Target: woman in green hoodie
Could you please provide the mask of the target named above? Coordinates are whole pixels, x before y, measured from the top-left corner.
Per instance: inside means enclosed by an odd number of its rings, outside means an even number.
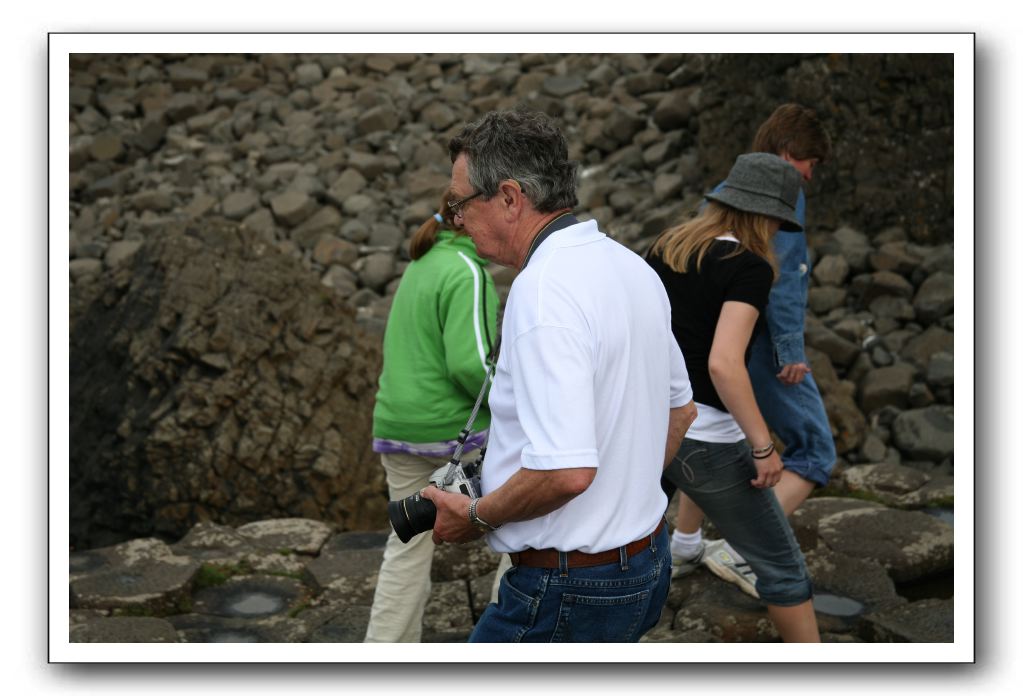
[[[425,487],[432,472],[447,463],[454,451],[458,434],[465,425],[488,372],[488,357],[496,337],[497,296],[493,281],[470,238],[463,232],[448,207],[449,196],[446,192],[437,213],[421,225],[410,241],[409,254],[412,260],[401,280],[390,311],[383,343],[383,367],[374,412],[374,451],[379,452],[386,472],[390,500],[400,500]],[[386,545],[365,642],[418,642],[421,636],[423,611],[430,591],[430,571],[434,546],[430,534],[419,534],[404,545],[392,530]],[[491,416],[485,404],[479,410],[471,437],[466,442],[463,460],[472,461],[485,440]]]

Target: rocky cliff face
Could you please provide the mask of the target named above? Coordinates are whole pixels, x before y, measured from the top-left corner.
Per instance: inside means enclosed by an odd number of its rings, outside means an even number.
[[[383,524],[386,486],[369,445],[372,397],[379,368],[379,336],[404,266],[409,235],[432,212],[448,180],[447,139],[466,121],[487,110],[525,104],[558,117],[582,169],[579,210],[637,251],[699,201],[701,192],[724,177],[735,155],[747,148],[757,124],[779,103],[798,100],[816,107],[834,136],[835,160],[821,168],[808,192],[813,270],[807,333],[815,375],[824,392],[840,455],[834,487],[856,490],[868,464],[901,471],[909,468],[944,485],[952,471],[952,57],[921,55],[403,55],[72,55],[69,82],[71,369],[71,543],[81,549],[153,534],[175,540],[202,519],[234,525],[272,517],[304,517],[332,523],[340,530],[377,529]],[[506,290],[514,274],[495,268],[499,286]]]
[[[355,327],[352,310],[294,261],[233,223],[216,221],[203,225],[164,229],[100,282],[81,282],[73,295],[71,338],[71,543],[153,533],[178,538],[197,520],[210,519],[239,523],[267,516],[296,515],[330,520],[348,529],[378,523],[384,514],[383,475],[369,446],[372,398],[379,369],[379,345]]]

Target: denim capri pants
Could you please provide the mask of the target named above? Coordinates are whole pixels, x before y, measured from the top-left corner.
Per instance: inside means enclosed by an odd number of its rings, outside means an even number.
[[[754,488],[750,482],[757,474],[749,446],[745,440],[734,443],[711,443],[686,438],[665,472],[665,476],[699,506],[721,534],[746,560],[757,576],[756,590],[766,604],[781,606],[795,606],[812,598],[813,591],[805,560],[783,511],[772,489]]]

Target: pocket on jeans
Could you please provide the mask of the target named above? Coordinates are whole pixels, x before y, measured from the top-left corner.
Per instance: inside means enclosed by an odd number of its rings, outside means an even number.
[[[566,593],[562,595],[557,626],[552,637],[552,642],[628,642],[633,640],[646,614],[651,593],[648,589],[633,594],[614,596],[591,596]]]

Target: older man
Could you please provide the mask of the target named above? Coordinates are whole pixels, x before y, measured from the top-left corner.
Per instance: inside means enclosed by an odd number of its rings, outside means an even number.
[[[486,534],[492,549],[510,553],[514,566],[502,577],[498,603],[489,605],[469,639],[473,642],[514,641],[636,641],[657,622],[668,591],[671,561],[662,514],[668,502],[658,483],[662,470],[696,414],[684,361],[670,330],[670,308],[661,282],[640,257],[601,233],[595,221],[579,222],[570,212],[575,203],[576,164],[568,160],[566,142],[554,123],[544,114],[516,111],[490,113],[468,125],[451,142],[453,207],[484,258],[521,269],[508,297],[502,328],[502,346],[489,399],[492,416],[490,441],[482,475],[483,496],[476,500],[430,487],[424,494],[438,506],[434,541],[466,542]]]

